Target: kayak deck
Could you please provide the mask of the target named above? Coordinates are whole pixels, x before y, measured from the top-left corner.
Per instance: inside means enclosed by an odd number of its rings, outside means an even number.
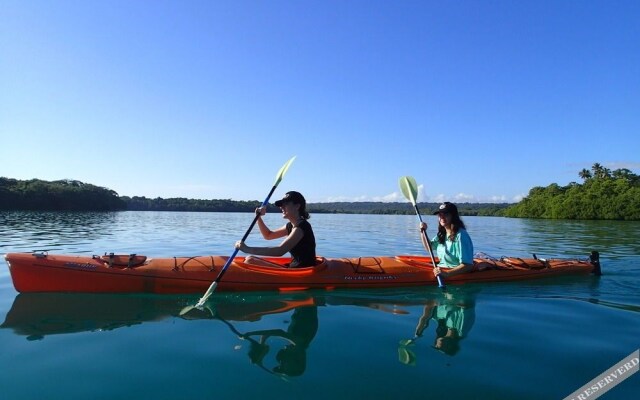
[[[5,256],[16,290],[20,292],[84,292],[107,293],[159,293],[164,294],[203,293],[216,278],[229,257],[216,255],[187,257],[153,258],[137,255],[122,255],[86,256],[56,255],[38,251],[31,253],[9,253]],[[291,258],[265,258],[279,265],[272,267],[247,264],[244,257],[235,257],[216,289],[222,291],[293,291],[315,289],[407,287],[415,286],[438,285],[433,273],[433,265],[429,257],[409,255],[342,258],[330,258],[318,257],[316,266],[303,268],[285,268]],[[589,259],[550,259],[503,257],[499,259],[485,258],[475,258],[475,271],[447,278],[446,284],[462,284],[480,282],[516,281],[562,275],[600,273],[598,252],[593,252]]]

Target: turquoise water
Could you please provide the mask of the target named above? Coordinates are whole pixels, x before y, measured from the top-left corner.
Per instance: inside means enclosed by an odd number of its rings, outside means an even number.
[[[4,259],[0,263],[0,383],[4,399],[223,398],[335,398],[465,398],[512,399],[564,398],[640,347],[640,223],[630,222],[581,222],[469,217],[466,221],[476,249],[493,256],[586,257],[591,250],[600,250],[604,275],[524,282],[450,287],[446,294],[434,287],[416,290],[322,291],[292,293],[285,295],[264,293],[214,294],[205,311],[179,316],[181,308],[198,300],[198,296],[47,294],[18,294],[13,288]],[[5,213],[0,213],[0,253],[46,249],[56,253],[99,254],[110,252],[168,256],[230,254],[253,217],[249,214],[124,212],[120,213]],[[318,253],[327,256],[422,254],[415,216],[313,215],[311,220],[318,239]],[[640,390],[640,373],[612,389],[605,398],[634,398]],[[264,243],[254,231],[247,242],[257,245]],[[278,215],[267,215],[272,227],[282,222]],[[428,216],[431,233],[436,221]],[[422,336],[414,337],[421,322]]]

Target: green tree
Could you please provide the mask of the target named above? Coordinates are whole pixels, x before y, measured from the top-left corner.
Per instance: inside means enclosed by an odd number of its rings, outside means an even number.
[[[579,175],[584,181],[583,185],[572,182],[568,186],[562,187],[554,183],[546,187],[534,187],[522,201],[504,210],[504,215],[511,217],[570,219],[640,220],[640,178],[627,169],[621,169],[612,171],[596,162],[592,167],[592,176],[587,169],[580,170]]]
[[[585,181],[593,177],[592,172],[587,169],[582,169],[579,174],[580,178],[581,178]]]

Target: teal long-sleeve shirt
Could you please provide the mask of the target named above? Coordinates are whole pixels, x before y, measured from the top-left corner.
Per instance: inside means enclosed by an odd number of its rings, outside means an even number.
[[[468,264],[473,264],[473,244],[469,235],[465,229],[460,229],[456,235],[453,241],[447,236],[445,243],[441,244],[438,240],[437,236],[431,239],[431,245],[439,259],[438,267],[443,267],[450,268],[455,267],[463,263]]]

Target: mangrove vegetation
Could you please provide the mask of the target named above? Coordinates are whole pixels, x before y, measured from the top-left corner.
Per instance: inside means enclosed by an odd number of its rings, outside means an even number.
[[[466,216],[503,216],[521,218],[612,220],[640,220],[640,177],[626,168],[611,170],[597,163],[589,170],[584,169],[578,173],[583,183],[572,182],[565,187],[554,183],[546,187],[533,187],[522,201],[516,204],[502,203],[458,203],[460,214]],[[259,201],[238,201],[227,199],[152,198],[120,196],[113,190],[74,180],[43,181],[38,179],[20,180],[0,177],[0,210],[69,211],[183,211],[206,212],[251,212],[259,205]],[[386,214],[412,214],[416,212],[408,202],[389,203],[385,202],[330,202],[330,203],[308,203],[308,210],[313,213]],[[438,203],[419,203],[418,207],[423,214],[430,214],[437,209]],[[277,211],[276,207],[269,205],[270,211]]]
[[[516,204],[503,211],[506,217],[559,219],[594,220],[640,220],[640,176],[633,173],[627,168],[611,170],[597,163],[592,166],[591,170],[584,169],[579,172],[579,177],[583,179],[583,184],[572,182],[566,186],[559,186],[556,182],[545,187],[535,187],[530,190],[528,196]]]

